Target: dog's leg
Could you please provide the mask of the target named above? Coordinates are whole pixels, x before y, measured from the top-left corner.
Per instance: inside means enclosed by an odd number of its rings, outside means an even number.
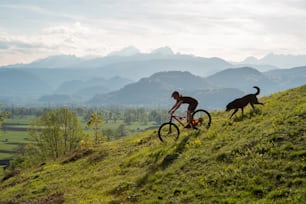
[[[244,115],[244,108],[242,107],[241,109],[242,113],[242,118]]]
[[[230,120],[234,114],[237,113],[238,109],[235,109],[231,116],[230,115]]]
[[[254,104],[252,103],[250,103],[253,109],[254,111],[255,109]]]
[[[263,103],[259,102],[257,98],[256,99],[254,103],[255,104],[265,105]]]

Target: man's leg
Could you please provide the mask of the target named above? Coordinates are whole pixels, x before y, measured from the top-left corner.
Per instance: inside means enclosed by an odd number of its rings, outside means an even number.
[[[187,110],[187,125],[184,127],[188,128],[192,128],[192,122],[191,124],[192,120],[192,112],[189,110]]]
[[[193,126],[192,120],[193,122],[193,118],[192,115],[196,108],[198,104],[199,103],[192,103],[194,104],[190,104],[187,111],[187,116],[189,123],[188,123],[191,128],[195,128]]]

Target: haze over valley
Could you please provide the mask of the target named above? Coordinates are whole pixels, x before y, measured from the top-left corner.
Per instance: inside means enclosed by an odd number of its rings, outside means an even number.
[[[199,99],[202,106],[211,109],[223,109],[227,102],[234,98],[253,91],[252,87],[255,85],[261,87],[261,94],[264,95],[305,84],[306,80],[306,62],[306,56],[288,56],[270,54],[261,59],[249,58],[241,62],[228,62],[220,58],[207,58],[173,52],[169,47],[158,48],[150,53],[142,53],[136,48],[131,46],[103,57],[89,59],[68,55],[58,55],[38,60],[28,64],[18,64],[0,67],[0,86],[1,92],[0,101],[6,105],[12,105],[31,106],[35,105],[44,106],[78,105],[87,106],[137,106],[165,108],[172,103],[170,96],[172,91],[178,90],[187,95],[193,95]]]

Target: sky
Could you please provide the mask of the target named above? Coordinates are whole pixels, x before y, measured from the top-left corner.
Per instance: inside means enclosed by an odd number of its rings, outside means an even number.
[[[281,54],[306,55],[306,0],[277,0],[273,1],[259,0],[148,0],[0,0],[0,65],[4,65],[20,63],[28,63],[48,56],[64,54],[81,57],[88,56],[105,56],[111,52],[120,50],[129,46],[134,46],[144,53],[148,53],[160,47],[170,47],[175,53],[188,54],[205,57],[219,57],[229,61],[241,61],[250,56],[260,58],[270,53]]]

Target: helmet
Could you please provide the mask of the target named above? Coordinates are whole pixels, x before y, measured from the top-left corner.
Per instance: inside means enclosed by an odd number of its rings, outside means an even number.
[[[174,91],[171,96],[174,97],[175,95],[179,96],[179,92],[178,91]]]

